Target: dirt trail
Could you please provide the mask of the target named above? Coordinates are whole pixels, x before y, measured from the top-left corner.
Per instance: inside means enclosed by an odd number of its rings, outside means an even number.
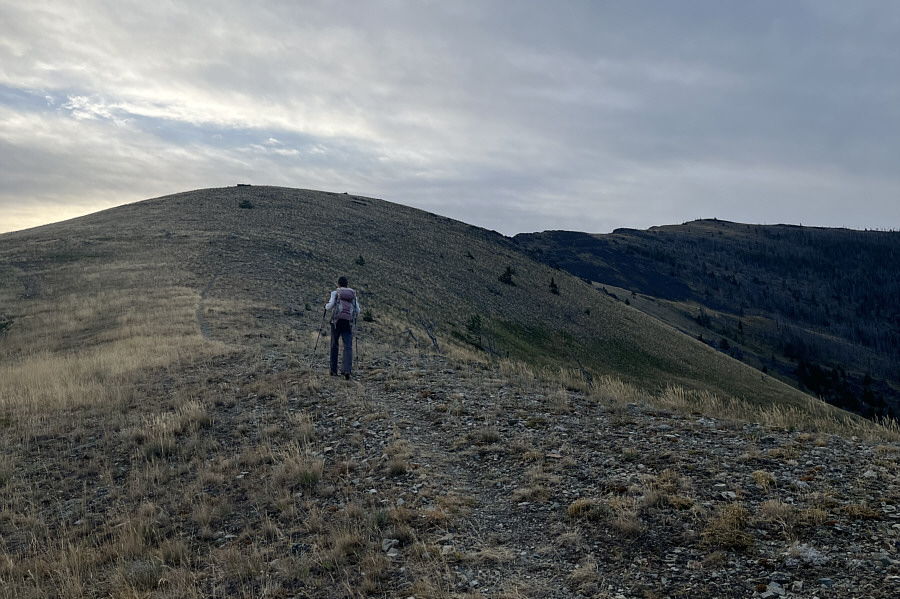
[[[220,274],[221,273],[216,273],[201,293],[201,296],[196,313],[199,326],[202,334],[205,339],[209,340],[211,337],[210,327],[204,315],[205,307],[205,301],[209,293]]]

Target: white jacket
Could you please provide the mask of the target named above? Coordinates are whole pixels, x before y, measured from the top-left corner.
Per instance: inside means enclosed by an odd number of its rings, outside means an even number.
[[[325,306],[325,311],[329,310],[333,308],[337,300],[338,294],[341,288],[339,288],[331,292],[330,298],[328,302]],[[354,299],[355,309],[357,313],[361,313],[357,295],[354,289]]]

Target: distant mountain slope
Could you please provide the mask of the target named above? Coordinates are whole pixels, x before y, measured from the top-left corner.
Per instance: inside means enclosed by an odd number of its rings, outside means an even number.
[[[606,236],[555,231],[515,236],[516,243],[536,257],[582,278],[633,292],[631,304],[753,366],[779,376],[835,405],[870,416],[900,413],[900,233],[800,227],[748,225],[715,220],[700,220],[677,226],[654,227],[647,231],[620,229]]]
[[[243,186],[194,191],[132,204],[66,222],[0,236],[4,336],[22,334],[35,307],[70,296],[89,301],[108,287],[146,300],[158,288],[187,291],[197,306],[197,329],[207,338],[229,344],[258,343],[279,328],[301,340],[318,329],[323,316],[321,307],[339,275],[345,273],[360,292],[361,302],[374,321],[365,324],[364,333],[389,343],[453,344],[476,351],[521,358],[537,366],[581,368],[587,376],[614,375],[647,388],[660,389],[671,383],[764,403],[803,405],[802,394],[602,294],[581,281],[533,260],[509,239],[495,233],[382,200],[342,194],[271,187]],[[48,341],[51,350],[78,347],[93,341],[73,325],[72,332]],[[113,309],[103,318],[116,319]],[[551,279],[560,293],[551,293]]]

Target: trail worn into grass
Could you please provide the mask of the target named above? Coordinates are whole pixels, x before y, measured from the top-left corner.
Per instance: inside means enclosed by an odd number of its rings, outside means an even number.
[[[205,339],[211,339],[211,331],[210,326],[205,317],[205,304],[208,295],[220,274],[221,273],[216,273],[201,293],[200,299],[197,310],[197,320],[202,334]]]

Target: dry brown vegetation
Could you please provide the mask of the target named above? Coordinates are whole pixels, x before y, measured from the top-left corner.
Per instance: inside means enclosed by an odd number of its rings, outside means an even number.
[[[832,434],[875,442],[872,477],[896,474],[897,431],[792,398],[787,406],[716,394],[715,373],[735,372],[718,357],[677,358],[688,364],[663,386],[664,367],[647,367],[648,384],[639,386],[632,363],[618,377],[610,363],[535,358],[551,346],[535,328],[514,342],[500,317],[485,317],[480,342],[465,325],[468,316],[515,305],[523,322],[547,323],[561,331],[588,326],[582,311],[544,313],[529,289],[551,277],[494,236],[402,209],[403,243],[389,227],[353,228],[366,265],[338,264],[312,224],[293,238],[275,226],[294,211],[323,211],[330,205],[320,195],[261,190],[249,214],[239,214],[233,192],[153,202],[29,232],[0,236],[2,329],[0,333],[0,597],[456,597],[606,596],[619,593],[635,564],[662,548],[685,547],[699,567],[712,569],[773,534],[793,556],[815,556],[805,544],[832,519],[865,525],[883,518],[882,502],[873,504],[864,493],[836,497],[814,490],[792,505],[778,494],[787,482],[774,468],[834,442]],[[726,505],[714,505],[704,485],[713,474],[694,464],[685,440],[705,417],[739,436],[746,421],[792,439],[773,449],[749,451],[738,460],[749,474]],[[335,272],[355,269],[365,305],[376,316],[361,332],[359,367],[352,381],[332,380],[323,366],[326,338],[312,355],[324,300]],[[632,324],[638,332],[626,345],[642,344],[660,330],[598,297],[584,300],[594,314]],[[371,199],[347,197],[348,211],[337,215],[338,228],[360,210],[379,225],[390,221],[391,208]],[[681,428],[653,437],[640,427],[662,415]],[[581,282],[554,274],[563,295],[580,297]],[[513,261],[517,286],[500,290],[495,278]],[[709,379],[692,388],[683,386],[691,371],[707,366]],[[435,227],[445,227],[458,241],[432,246]],[[609,446],[592,447],[596,425],[612,439]],[[659,340],[664,352],[679,345],[668,332]],[[627,584],[634,596],[652,589],[645,582]],[[810,469],[808,485],[823,484],[824,475]],[[458,260],[464,268],[430,268]],[[234,218],[260,221],[238,227]]]

